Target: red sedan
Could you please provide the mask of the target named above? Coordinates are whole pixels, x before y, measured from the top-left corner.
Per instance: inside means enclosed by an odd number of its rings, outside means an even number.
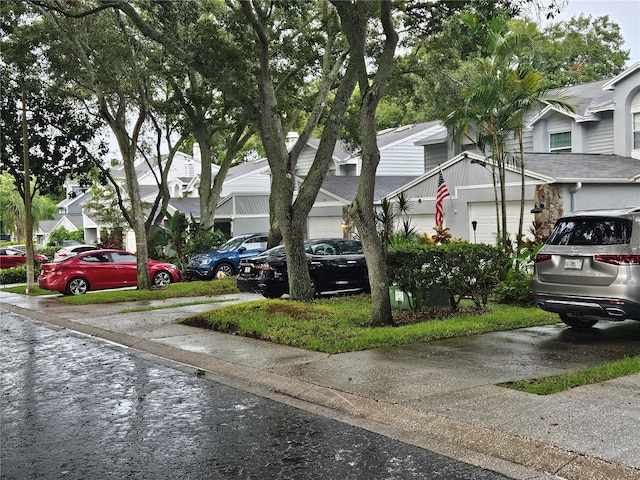
[[[0,247],[0,268],[8,268],[18,266],[26,263],[27,258],[26,253],[17,249],[12,248],[8,247]],[[34,254],[34,259],[42,262],[46,262],[49,260],[46,256],[39,254]]]
[[[104,249],[84,252],[57,262],[43,264],[38,279],[38,285],[42,288],[59,292],[64,294],[81,295],[90,290],[98,290],[133,286],[137,286],[137,267],[135,254],[121,250]],[[149,277],[153,286],[165,286],[173,282],[178,282],[182,280],[181,272],[177,266],[169,263],[150,259],[148,263]]]

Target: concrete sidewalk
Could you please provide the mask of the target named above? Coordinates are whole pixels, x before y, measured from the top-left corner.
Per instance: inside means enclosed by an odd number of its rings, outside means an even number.
[[[113,341],[130,348],[133,355],[153,356],[153,360],[188,371],[205,371],[207,378],[338,419],[518,479],[640,479],[640,374],[546,396],[531,395],[495,386],[500,382],[562,372],[598,361],[640,354],[640,322],[606,324],[590,333],[575,333],[560,324],[421,344],[334,355],[306,351],[242,337],[203,330],[175,323],[180,318],[233,302],[262,298],[252,294],[229,295],[226,303],[175,306],[184,299],[111,305],[71,306],[58,301],[55,296],[31,297],[0,292],[1,308],[41,322]],[[135,307],[155,307],[148,311],[126,312]]]

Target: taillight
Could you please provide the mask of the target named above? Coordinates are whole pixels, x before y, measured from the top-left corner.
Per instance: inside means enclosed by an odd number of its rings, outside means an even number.
[[[551,254],[541,254],[539,253],[535,255],[534,259],[534,263],[537,263],[545,261],[551,260],[552,256]]]
[[[640,265],[640,255],[632,255],[628,254],[626,255],[595,255],[594,258],[595,261],[606,263],[614,265]]]

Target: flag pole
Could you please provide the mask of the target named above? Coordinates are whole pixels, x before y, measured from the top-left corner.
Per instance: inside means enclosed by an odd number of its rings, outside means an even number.
[[[453,202],[451,194],[449,194],[450,204],[451,202],[454,214],[457,214],[457,208],[456,210],[455,205]],[[444,177],[442,169],[440,165],[438,165],[440,174],[441,175]]]

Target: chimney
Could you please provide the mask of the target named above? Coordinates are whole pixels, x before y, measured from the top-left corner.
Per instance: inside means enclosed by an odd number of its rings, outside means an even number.
[[[199,144],[197,142],[193,144],[193,152],[192,159],[193,157],[194,161],[199,161],[200,163],[202,159],[201,156],[201,152]]]

